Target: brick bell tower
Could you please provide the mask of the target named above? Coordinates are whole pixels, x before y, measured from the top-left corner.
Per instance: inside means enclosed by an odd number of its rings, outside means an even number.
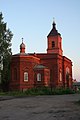
[[[57,32],[59,31],[56,30],[56,25],[55,21],[53,21],[52,28],[52,29],[48,35],[47,38],[47,45],[48,43],[47,53],[54,53],[58,54],[62,56],[63,54],[62,45],[62,41],[61,34]]]

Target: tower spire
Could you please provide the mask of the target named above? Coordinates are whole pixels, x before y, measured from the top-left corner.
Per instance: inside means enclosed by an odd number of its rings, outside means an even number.
[[[62,39],[60,33],[58,33],[58,31],[56,29],[56,24],[54,18],[53,20],[53,25],[52,23],[53,27],[52,30],[50,32],[47,37],[48,43],[47,53],[53,53],[61,55],[63,55],[62,44]]]
[[[22,39],[22,44],[23,42],[23,37]]]
[[[57,29],[56,28],[55,18],[53,16],[53,25],[52,23],[53,29]]]
[[[59,34],[56,28],[56,26],[55,19],[53,17],[52,29],[50,32],[47,37],[52,36],[57,36],[57,35],[61,36],[60,32]]]

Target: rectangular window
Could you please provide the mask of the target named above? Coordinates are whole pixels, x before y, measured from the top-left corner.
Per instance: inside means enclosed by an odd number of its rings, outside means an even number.
[[[28,81],[28,72],[24,72],[24,81]]]

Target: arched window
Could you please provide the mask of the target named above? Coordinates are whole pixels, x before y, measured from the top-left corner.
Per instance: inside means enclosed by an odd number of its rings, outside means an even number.
[[[66,67],[66,80],[70,80],[69,79],[70,70],[69,67]]]
[[[70,72],[69,67],[66,67],[66,73],[69,73]]]
[[[24,72],[24,81],[28,81],[28,72]]]
[[[62,72],[60,70],[60,82],[62,82]]]
[[[55,42],[53,40],[52,42],[52,48],[56,47],[55,46]]]
[[[41,74],[39,72],[37,75],[37,81],[41,81]]]

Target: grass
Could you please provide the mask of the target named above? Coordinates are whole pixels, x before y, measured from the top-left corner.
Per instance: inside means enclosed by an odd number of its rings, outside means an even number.
[[[38,88],[33,88],[29,89],[24,92],[20,91],[16,91],[2,92],[1,90],[0,95],[3,96],[7,95],[10,96],[27,96],[30,95],[28,96],[39,95],[59,95],[68,94],[72,94],[76,93],[72,90],[67,88],[67,89],[62,88],[58,88],[54,89],[53,87],[53,89],[46,87],[40,87]]]

